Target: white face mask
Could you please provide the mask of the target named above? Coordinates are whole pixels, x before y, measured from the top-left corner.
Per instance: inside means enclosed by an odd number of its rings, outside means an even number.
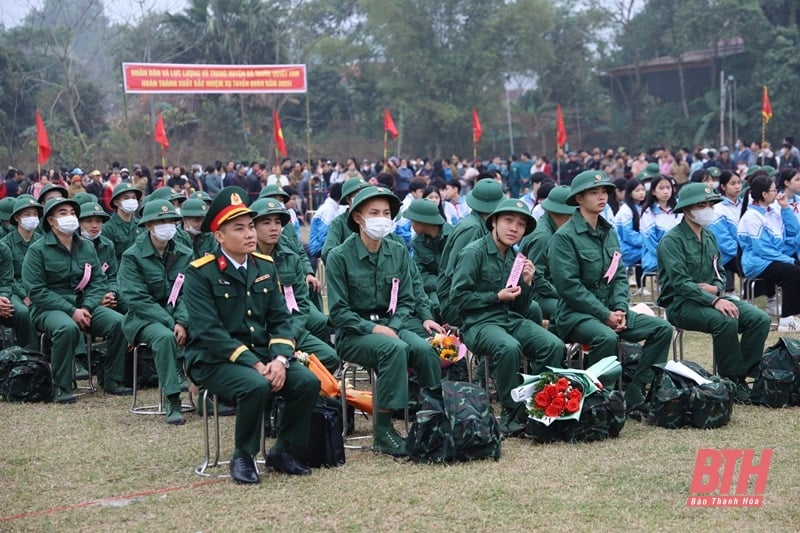
[[[189,225],[186,225],[184,229],[191,235],[195,236],[201,234],[201,230]]]
[[[381,240],[392,232],[394,228],[394,222],[390,219],[383,217],[375,217],[373,218],[368,218],[364,219],[364,224],[362,227],[369,238],[376,240]]]
[[[179,207],[175,207],[175,211],[178,216],[181,216],[181,208]]]
[[[134,199],[125,199],[120,202],[120,207],[125,213],[130,214],[135,213],[139,206],[138,200]]]
[[[164,242],[171,240],[175,235],[177,231],[177,226],[173,223],[168,223],[164,224],[160,224],[153,227],[152,232],[153,236],[159,241]]]
[[[74,233],[79,227],[79,222],[77,217],[73,215],[67,215],[56,219],[57,225],[57,230],[66,235]]]
[[[19,227],[26,231],[32,231],[36,229],[39,223],[39,218],[35,216],[28,216],[19,218]]]
[[[717,180],[713,181],[712,182],[712,189],[715,190],[719,190],[719,188],[720,182]]]
[[[99,238],[101,232],[96,233],[98,234],[93,235],[82,229],[81,232],[81,236],[89,240],[93,241]]]
[[[715,213],[713,208],[709,207],[703,207],[705,208],[695,209],[691,210],[691,219],[696,223],[701,226],[707,226],[713,222],[715,218]]]

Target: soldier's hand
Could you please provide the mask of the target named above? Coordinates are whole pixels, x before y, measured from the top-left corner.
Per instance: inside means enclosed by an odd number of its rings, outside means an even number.
[[[725,299],[721,298],[714,304],[714,308],[720,312],[724,315],[733,318],[738,318],[739,314],[738,307],[732,302]]]
[[[176,323],[174,327],[174,334],[176,338],[177,345],[180,347],[184,346],[186,341],[187,335],[186,329],[181,325]]]
[[[0,317],[7,318],[13,316],[14,309],[13,305],[9,299],[5,297],[0,297]]]
[[[426,320],[423,322],[423,326],[427,332],[427,333],[431,334],[434,330],[438,333],[444,334],[445,332],[444,328],[436,322],[432,320]]]
[[[704,291],[710,294],[716,295],[717,293],[717,287],[713,285],[705,283],[698,283],[699,288]]]
[[[372,333],[383,335],[389,337],[395,338],[399,338],[397,334],[394,330],[387,326],[379,325],[381,324],[377,324],[372,328]]]
[[[274,360],[266,365],[265,377],[270,381],[273,393],[279,392],[284,387],[286,375],[286,370],[283,364],[279,360]]]
[[[114,308],[117,306],[116,295],[112,292],[107,292],[103,297],[101,301],[100,305],[105,307]]]
[[[626,317],[624,312],[620,310],[611,312],[605,323],[608,326],[616,332],[624,330],[626,326]]]
[[[533,280],[533,277],[535,273],[535,267],[531,260],[526,260],[523,266],[523,269],[521,275],[522,279],[526,284],[531,285]]]
[[[505,288],[501,290],[497,293],[497,296],[500,301],[504,301],[509,302],[515,300],[521,293],[521,287],[517,286]]]
[[[310,289],[314,292],[319,292],[321,288],[321,283],[313,274],[308,274],[306,277],[306,282]]]
[[[28,308],[31,304],[31,301],[29,297],[26,296],[23,300],[23,302]]]
[[[84,329],[88,328],[91,324],[91,319],[92,317],[88,310],[83,308],[79,308],[73,313],[72,317],[80,329]]]

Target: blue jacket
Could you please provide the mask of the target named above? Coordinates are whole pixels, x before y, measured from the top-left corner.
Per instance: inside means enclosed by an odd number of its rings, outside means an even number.
[[[620,208],[614,220],[619,240],[624,266],[629,267],[641,262],[643,251],[643,239],[642,234],[633,228],[633,214],[628,204],[623,203]],[[641,206],[636,205],[637,210],[641,218]]]
[[[667,213],[660,208],[657,204],[653,204],[651,207],[643,212],[640,218],[640,233],[642,234],[644,247],[641,262],[642,268],[644,273],[657,272],[658,268],[657,255],[657,249],[660,241],[664,234],[678,224],[682,219],[682,214]]]
[[[722,202],[716,204],[714,207],[716,217],[713,223],[709,225],[708,229],[715,235],[720,252],[723,265],[736,258],[738,251],[738,225],[741,215],[741,209],[742,201],[737,199],[736,204],[724,196]]]
[[[795,235],[798,235],[798,222],[791,208],[781,209],[779,214],[772,206],[765,208],[751,204],[739,221],[738,230],[739,243],[742,248],[742,268],[745,276],[749,278],[758,277],[772,262],[794,263],[793,257],[785,252],[788,248],[796,253],[797,246],[796,239],[786,239],[786,225],[794,225]]]

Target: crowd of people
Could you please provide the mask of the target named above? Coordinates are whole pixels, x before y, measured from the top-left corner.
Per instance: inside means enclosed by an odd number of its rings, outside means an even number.
[[[159,384],[167,399],[166,423],[184,424],[180,395],[192,382],[234,405],[237,421],[231,475],[239,483],[258,483],[253,457],[259,451],[260,420],[275,394],[284,397],[284,411],[267,462],[278,471],[298,475],[310,473],[291,452],[306,441],[320,381],[295,357],[296,351],[314,353],[333,374],[343,359],[377,371],[374,450],[394,456],[405,455],[405,441],[392,424],[392,412],[408,405],[407,373],[413,372],[422,387],[441,381],[441,360],[427,338],[454,326],[471,352],[489,358],[501,408],[500,425],[507,435],[521,434],[527,417],[526,407],[510,398],[524,360],[532,374],[564,364],[567,342],[588,346],[588,363],[616,353],[619,339],[643,343],[643,354],[624,396],[630,415],[642,415],[654,363],[665,362],[674,327],[711,332],[719,374],[736,382],[736,401],[749,402],[748,378],[754,378],[771,321],[767,313],[735,297],[734,277],[758,279],[781,331],[800,331],[800,217],[800,159],[789,137],[777,157],[765,146],[738,140],[735,149],[651,150],[632,157],[624,148],[561,153],[552,161],[525,153],[505,161],[390,159],[372,164],[366,160],[294,162],[288,159],[273,167],[254,162],[148,168],[133,164],[133,172],[114,162],[106,172],[60,169],[29,175],[11,168],[0,192],[0,317],[21,345],[37,345],[39,331],[50,339],[55,403],[75,403],[76,357],[90,349],[84,334],[108,339],[101,387],[109,394],[131,394],[122,379],[127,347],[145,342],[154,352]],[[665,319],[631,311],[631,291],[644,293],[643,277],[657,276]],[[317,261],[325,262],[328,314],[324,310]],[[782,307],[775,300],[776,286],[783,290]],[[300,225],[308,225],[308,240],[301,239]]]

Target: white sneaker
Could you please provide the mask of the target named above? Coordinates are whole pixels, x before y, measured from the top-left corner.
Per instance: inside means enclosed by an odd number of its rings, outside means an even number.
[[[794,316],[789,316],[780,318],[778,329],[779,332],[800,332],[800,319]]]
[[[652,294],[650,290],[645,287],[640,287],[636,292],[637,295],[646,296],[651,296]]]
[[[775,316],[779,316],[781,311],[775,298],[767,300],[766,311],[769,315]]]

